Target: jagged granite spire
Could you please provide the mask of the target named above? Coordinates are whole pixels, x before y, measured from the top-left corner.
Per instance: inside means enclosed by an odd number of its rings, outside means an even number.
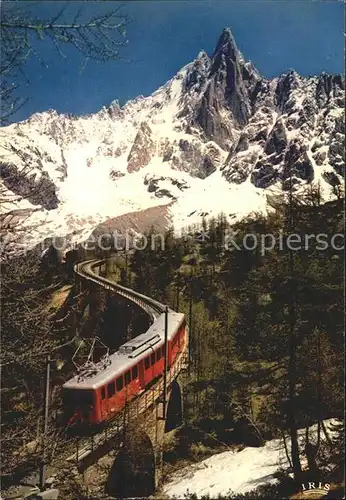
[[[218,41],[212,57],[213,60],[224,55],[228,58],[235,60],[235,59],[239,53],[239,51],[236,44],[232,33],[230,28],[224,28],[220,37]]]
[[[185,91],[190,91],[199,92],[206,81],[209,73],[210,67],[211,62],[209,57],[205,51],[200,51],[197,57],[188,70],[186,76],[184,80],[184,87]]]
[[[232,126],[237,128],[246,125],[251,115],[252,105],[252,94],[256,84],[261,78],[253,66],[246,63],[236,44],[230,28],[224,28],[211,58],[210,68],[206,79],[208,83],[205,88],[196,111],[196,122],[204,131],[207,138],[215,140],[220,146],[232,140],[232,127],[226,126],[220,115],[220,109],[229,109],[232,119]]]
[[[12,234],[4,254],[23,250],[23,230],[30,232],[29,245],[39,243],[51,234],[66,234],[70,242],[81,241],[99,222],[118,221],[120,231],[127,226],[137,232],[140,227],[168,221],[178,228],[198,223],[206,217],[219,215],[218,200],[222,200],[222,210],[229,214],[232,224],[236,213],[241,216],[264,207],[263,189],[272,188],[279,193],[291,186],[296,189],[318,181],[323,199],[340,196],[345,170],[344,78],[340,75],[325,74],[307,77],[288,71],[271,79],[262,78],[251,63],[245,59],[236,45],[230,29],[224,29],[210,56],[201,50],[195,60],[183,67],[174,77],[148,97],[139,96],[121,107],[115,102],[94,114],[78,117],[52,111],[35,114],[28,120],[2,128],[0,151],[5,160],[1,166],[1,188],[10,201],[5,213],[4,225]],[[11,231],[14,212],[20,231]],[[230,191],[223,181],[243,186]],[[210,177],[206,185],[193,181],[196,176],[201,180]],[[239,196],[244,196],[244,202],[238,213]],[[130,214],[121,220],[117,214]],[[117,226],[108,227],[112,232]]]

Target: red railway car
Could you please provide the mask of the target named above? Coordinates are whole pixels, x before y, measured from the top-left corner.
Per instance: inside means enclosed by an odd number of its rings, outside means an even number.
[[[91,373],[82,373],[67,381],[63,386],[63,393],[64,411],[67,421],[71,424],[99,424],[110,419],[124,407],[125,402],[130,400],[144,390],[151,382],[162,374],[164,370],[164,350],[165,314],[161,314],[146,333],[140,335],[121,346],[118,351],[109,357],[109,363]],[[168,315],[167,363],[169,367],[173,364],[178,354],[182,351],[187,340],[187,328],[184,315],[169,310]]]

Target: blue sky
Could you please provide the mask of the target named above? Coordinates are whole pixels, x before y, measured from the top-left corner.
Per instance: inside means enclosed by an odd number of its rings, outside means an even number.
[[[302,75],[314,75],[324,71],[334,73],[343,72],[343,5],[341,1],[286,0],[203,0],[173,0],[169,1],[126,1],[123,10],[134,20],[128,27],[129,44],[121,54],[129,61],[116,61],[104,64],[89,62],[81,73],[82,57],[70,47],[62,48],[66,58],[60,56],[49,41],[35,41],[35,46],[46,66],[33,57],[24,65],[26,83],[21,85],[21,96],[30,98],[23,108],[13,117],[13,121],[23,120],[35,112],[53,108],[61,112],[80,114],[95,112],[115,99],[119,99],[121,103],[138,95],[148,95],[169,79],[183,66],[194,59],[201,48],[211,55],[223,27],[231,28],[237,44],[246,59],[251,60],[263,76],[272,77],[293,68]],[[84,16],[115,9],[120,3],[109,2],[83,2]],[[53,16],[61,6],[60,2],[37,2],[31,9],[33,13],[48,17]],[[78,2],[70,2],[71,13],[76,7]]]

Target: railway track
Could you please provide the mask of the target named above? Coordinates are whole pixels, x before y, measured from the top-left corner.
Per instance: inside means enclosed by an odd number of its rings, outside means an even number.
[[[101,276],[94,271],[106,262],[103,260],[92,259],[75,265],[74,270],[76,274],[103,287],[104,289],[112,290],[121,296],[135,303],[145,311],[150,317],[153,322],[162,314],[165,312],[165,305],[153,299],[131,289],[123,286],[111,280]]]
[[[120,411],[108,424],[107,426],[98,433],[84,438],[78,438],[74,439],[74,443],[75,451],[65,458],[66,462],[78,463],[87,457],[97,448],[101,446],[111,439],[115,438],[118,434],[122,433],[127,424],[137,418],[162,400],[164,386],[162,376],[152,387],[151,387],[128,402],[125,408]],[[186,368],[187,364],[187,352],[183,351],[180,355],[170,370],[167,377],[167,387],[169,388],[180,372]]]
[[[66,463],[69,469],[73,465],[80,466],[86,458],[103,445],[112,439],[112,447],[118,437],[120,446],[124,428],[129,422],[134,420],[140,415],[151,409],[162,400],[164,385],[163,378],[161,375],[151,386],[128,402],[123,410],[122,410],[99,431],[94,432],[93,435],[79,437],[68,435],[65,428],[57,428],[53,437],[54,443],[47,452],[46,463],[50,470],[50,474],[64,474]],[[90,281],[123,297],[135,303],[145,311],[154,323],[159,316],[165,312],[166,305],[128,288],[118,284],[100,275],[97,270],[106,261],[98,259],[93,259],[76,264],[74,268],[75,274],[79,276],[84,280]],[[179,373],[187,367],[188,355],[188,344],[185,343],[184,349],[177,357],[167,374],[167,385],[168,389]],[[30,485],[33,480],[37,484],[39,483],[38,463],[28,469],[25,479]]]
[[[76,450],[72,453],[69,445],[65,461],[77,463],[81,461],[89,455],[97,448],[101,446],[107,441],[120,434],[129,421],[137,417],[145,412],[162,398],[164,387],[163,377],[161,376],[151,387],[139,394],[126,404],[125,408],[120,411],[108,424],[106,428],[95,434],[89,437],[73,439],[73,446]],[[106,289],[110,290],[136,304],[146,312],[154,323],[158,317],[165,312],[166,305],[106,278],[100,275],[97,271],[105,261],[103,260],[92,259],[75,265],[74,269],[75,273],[85,280],[93,282]],[[187,344],[185,344],[185,348],[178,356],[167,374],[167,387],[169,388],[173,381],[182,370],[186,368],[187,362]]]

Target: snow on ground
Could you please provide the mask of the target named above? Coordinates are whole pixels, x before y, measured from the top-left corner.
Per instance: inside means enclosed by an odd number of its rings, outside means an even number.
[[[163,488],[163,493],[170,498],[183,498],[187,493],[196,494],[198,498],[208,494],[211,498],[216,498],[220,495],[243,494],[254,490],[263,485],[273,484],[277,481],[275,474],[281,470],[288,470],[289,466],[281,439],[275,439],[265,443],[263,447],[247,447],[240,451],[228,451],[214,455],[196,465],[189,466],[174,474],[167,484]],[[313,425],[309,432],[311,442],[316,436],[317,425]],[[304,430],[299,431],[301,449],[304,442]],[[330,433],[330,424],[335,421],[331,419],[324,422]]]
[[[214,498],[219,495],[223,495],[235,493],[244,493],[255,489],[264,484],[268,484],[276,482],[274,475],[278,470],[278,464],[281,446],[279,439],[267,442],[264,447],[258,448],[246,448],[239,452],[229,451],[215,455],[207,459],[202,462],[186,475],[186,470],[181,471],[181,477],[177,474],[164,488],[164,493],[171,498],[183,498],[186,493],[195,494],[199,497],[205,495],[209,495]]]
[[[29,174],[31,181],[37,183],[44,176],[54,183],[59,204],[57,209],[47,211],[29,197],[30,201],[20,200],[10,191],[5,211],[16,210],[16,217],[21,220],[19,236],[9,227],[6,236],[15,251],[15,239],[21,239],[21,249],[32,246],[49,237],[72,235],[72,243],[83,242],[97,225],[109,219],[170,203],[170,218],[178,235],[183,229],[200,225],[203,220],[223,213],[232,225],[253,212],[265,214],[272,210],[267,201],[268,194],[272,199],[283,196],[281,181],[269,188],[257,189],[251,181],[251,174],[240,185],[226,180],[228,148],[223,149],[213,141],[206,142],[198,128],[186,128],[192,109],[204,93],[208,82],[189,93],[186,88],[185,75],[195,67],[195,60],[180,70],[174,77],[148,97],[139,96],[120,108],[116,102],[95,114],[79,117],[60,114],[53,110],[32,115],[28,120],[2,128],[0,140],[0,154],[3,160],[16,167],[20,180]],[[314,171],[314,183],[321,183],[322,200],[328,201],[333,194],[333,190],[324,177],[333,178],[335,167],[330,164],[329,149],[335,120],[344,110],[329,105],[327,118],[324,107],[316,117],[310,135],[299,127],[286,131],[289,141],[304,138],[308,158]],[[269,128],[269,135],[279,119],[287,126],[288,116],[270,105],[260,107],[251,120],[245,135],[251,138],[257,130]],[[299,85],[293,89],[289,98],[298,120],[304,107],[304,98],[314,96],[317,80],[307,80],[294,73],[294,78]],[[139,142],[150,162],[146,165],[147,159],[139,161],[138,171],[127,172],[128,159],[143,122],[149,126],[150,142]],[[232,160],[232,167],[247,168],[256,165],[257,158],[264,153],[262,141],[251,141],[246,150],[237,152]],[[234,125],[228,110],[220,106],[220,115],[226,125],[233,129],[233,141],[236,145],[241,133]],[[215,163],[217,170],[205,179],[200,179],[202,161],[207,158]],[[270,83],[271,95],[275,95],[278,78]],[[204,58],[203,51],[197,58]]]
[[[174,226],[177,230],[185,228],[190,225],[201,224],[204,215],[207,218],[223,213],[233,222],[239,220],[253,211],[266,213],[266,191],[257,188],[248,180],[240,184],[231,184],[223,177],[221,172],[218,170],[203,180],[199,179],[195,179],[190,189],[181,194],[177,203],[172,206],[171,211],[174,222]]]
[[[95,227],[108,219],[156,206],[165,205],[172,200],[168,197],[159,198],[145,188],[145,178],[157,178],[159,189],[166,189],[179,199],[170,207],[173,225],[178,234],[189,226],[202,223],[203,217],[208,218],[223,213],[234,223],[250,213],[250,211],[266,212],[266,192],[257,188],[248,180],[240,185],[228,183],[219,170],[203,180],[192,176],[186,172],[173,169],[159,158],[155,156],[148,165],[140,170],[111,181],[109,175],[112,165],[104,158],[99,158],[97,164],[87,164],[91,149],[70,148],[64,155],[69,168],[69,174],[63,183],[59,183],[58,195],[60,202],[59,208],[49,211],[39,207],[22,223],[21,242],[17,244],[22,248],[31,247],[50,237],[62,237],[69,234],[69,245],[83,241],[87,238]],[[186,185],[187,189],[181,191],[172,181],[178,181]],[[22,201],[16,208],[23,208],[29,204]]]
[[[60,201],[59,208],[52,210],[48,210],[32,205],[24,200],[16,204],[12,203],[12,208],[33,208],[37,210],[21,223],[22,230],[19,237],[18,247],[23,249],[32,247],[47,238],[54,237],[63,237],[69,234],[68,247],[72,244],[85,241],[97,225],[111,218],[157,206],[165,205],[172,200],[167,197],[159,198],[153,193],[148,191],[144,182],[147,175],[151,178],[156,177],[165,179],[160,182],[160,189],[165,188],[178,197],[181,193],[178,187],[174,186],[170,179],[176,180],[190,185],[201,186],[202,180],[191,177],[188,173],[175,170],[156,157],[151,160],[150,164],[138,171],[112,181],[109,176],[110,172],[114,166],[108,162],[106,158],[99,157],[97,162],[87,163],[94,143],[84,149],[71,147],[65,153],[65,158],[69,169],[69,173],[64,182],[58,184],[58,197]]]

